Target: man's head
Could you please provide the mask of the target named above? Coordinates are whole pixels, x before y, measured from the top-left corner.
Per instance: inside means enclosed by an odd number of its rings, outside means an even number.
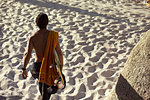
[[[42,29],[46,28],[46,27],[48,24],[48,16],[46,14],[42,13],[40,13],[36,18],[36,23],[39,28]]]

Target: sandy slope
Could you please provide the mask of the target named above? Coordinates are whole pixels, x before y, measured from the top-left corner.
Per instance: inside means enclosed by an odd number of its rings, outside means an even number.
[[[39,99],[40,94],[38,88],[38,81],[33,79],[30,72],[28,72],[28,77],[26,80],[22,79],[21,73],[23,54],[27,43],[27,39],[31,33],[37,30],[37,28],[34,21],[36,17],[40,12],[44,12],[48,15],[50,20],[48,27],[50,29],[57,30],[60,34],[59,42],[60,42],[64,57],[64,73],[66,77],[67,82],[67,86],[64,92],[59,93],[52,96],[51,100],[80,100],[78,99],[87,100],[104,100],[106,96],[110,93],[116,81],[120,71],[121,71],[128,56],[133,47],[138,41],[141,34],[147,31],[150,27],[150,17],[149,8],[140,4],[131,3],[131,2],[123,0],[82,0],[15,0],[0,0],[0,58],[0,100],[35,100]],[[29,71],[34,61],[34,54],[32,54],[32,57],[28,66],[28,71]],[[125,3],[120,3],[123,1]]]

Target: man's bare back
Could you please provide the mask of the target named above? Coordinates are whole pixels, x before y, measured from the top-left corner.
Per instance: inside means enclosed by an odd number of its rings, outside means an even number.
[[[33,46],[34,49],[36,54],[35,61],[36,62],[42,62],[43,56],[44,56],[44,52],[46,45],[48,34],[50,31],[48,30],[41,30],[37,31],[37,32],[32,35],[34,36],[31,36],[31,39]]]
[[[26,52],[24,56],[24,63],[23,68],[27,68],[26,67],[29,62],[33,48],[35,51],[35,56],[36,54],[35,61],[36,62],[42,62],[43,56],[44,56],[44,52],[46,45],[48,35],[50,31],[45,29],[41,30],[40,30],[34,33],[29,39],[27,48]],[[58,54],[60,60],[60,64],[63,65],[63,58],[61,50],[59,43],[57,43],[56,48],[56,50]]]

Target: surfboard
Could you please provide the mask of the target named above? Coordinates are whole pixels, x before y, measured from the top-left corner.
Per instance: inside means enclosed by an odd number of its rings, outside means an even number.
[[[148,0],[145,0],[141,3],[147,6],[150,6],[150,0],[146,1]]]
[[[150,6],[150,3],[145,3],[146,6]]]
[[[66,84],[65,80],[65,76],[63,74],[61,70],[60,61],[58,57],[58,55],[56,51],[56,49],[54,52],[55,60],[58,71],[59,75],[61,79],[61,80],[58,85],[58,88],[62,90],[63,89],[65,88]]]

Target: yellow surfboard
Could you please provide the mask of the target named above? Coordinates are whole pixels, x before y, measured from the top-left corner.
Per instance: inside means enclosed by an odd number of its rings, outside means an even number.
[[[145,3],[145,5],[150,6],[150,3]]]
[[[60,63],[57,52],[56,53],[56,49],[54,52],[55,60],[57,67],[59,75],[61,79],[61,84],[63,85],[59,85],[58,88],[64,89],[66,85],[66,83],[64,75],[62,73]]]
[[[150,6],[150,0],[146,0],[141,3],[145,4],[143,5]]]

